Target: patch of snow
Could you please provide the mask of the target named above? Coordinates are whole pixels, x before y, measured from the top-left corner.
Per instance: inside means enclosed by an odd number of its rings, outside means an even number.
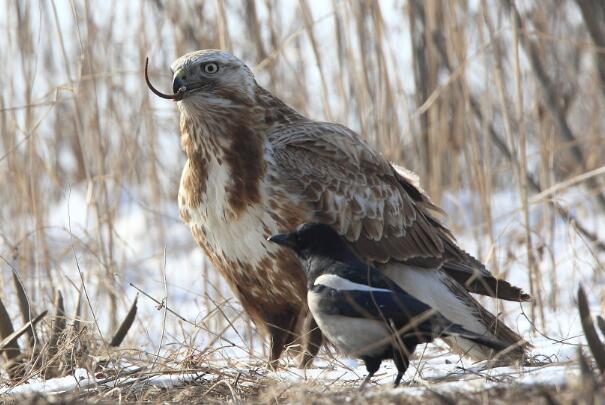
[[[45,380],[36,379],[24,384],[13,387],[0,388],[0,395],[10,396],[14,396],[38,394],[56,394],[72,392],[92,387],[98,385],[112,386],[122,384],[143,384],[165,389],[174,387],[202,380],[209,380],[215,377],[206,373],[181,373],[159,374],[146,377],[130,377],[126,376],[118,378],[102,379],[98,379],[87,370],[80,368],[74,371],[73,375]]]
[[[94,383],[94,378],[84,369],[76,369],[73,375],[58,378],[54,378],[46,380],[42,380],[38,378],[30,380],[28,383],[13,387],[0,388],[0,395],[9,395],[13,396],[40,393],[51,394],[70,392]]]

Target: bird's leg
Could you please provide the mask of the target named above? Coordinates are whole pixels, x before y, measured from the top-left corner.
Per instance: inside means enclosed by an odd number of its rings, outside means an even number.
[[[278,365],[279,359],[285,347],[285,340],[288,332],[281,331],[283,332],[272,330],[270,338],[270,350],[269,367],[274,370],[276,370]]]
[[[398,386],[403,376],[409,365],[409,359],[408,354],[414,352],[416,344],[405,348],[405,351],[400,348],[396,346],[393,346],[393,359],[395,364],[398,371],[394,384],[395,388]]]
[[[323,335],[311,313],[307,309],[302,328],[302,350],[303,350],[299,365],[299,368],[306,368],[311,366],[313,359],[317,354],[323,342]]]
[[[273,316],[271,320],[267,324],[270,336],[270,357],[269,365],[272,369],[276,369],[281,355],[288,344],[292,342],[295,338],[294,330],[296,327],[299,311],[290,310],[292,311],[285,311],[278,316]]]
[[[369,373],[366,377],[361,384],[359,388],[359,391],[363,391],[365,388],[365,387],[370,380],[374,373]]]
[[[366,368],[368,372],[368,374],[362,383],[359,388],[360,391],[363,391],[368,382],[370,382],[371,377],[377,372],[381,364],[381,360],[379,359],[369,358],[366,357],[361,359],[364,360]]]

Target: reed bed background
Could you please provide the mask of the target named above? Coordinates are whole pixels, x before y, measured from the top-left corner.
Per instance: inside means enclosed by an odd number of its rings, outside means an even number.
[[[139,306],[148,308],[137,319],[126,341],[138,347],[138,360],[166,363],[196,358],[224,358],[222,347],[236,348],[255,359],[264,359],[263,346],[219,277],[206,262],[178,217],[176,198],[184,156],[179,147],[177,110],[173,104],[156,98],[145,87],[142,70],[147,55],[157,87],[170,89],[169,63],[182,53],[205,48],[230,49],[253,68],[259,83],[309,117],[350,125],[394,162],[417,172],[427,193],[448,213],[446,221],[466,248],[485,261],[494,272],[525,287],[536,300],[526,307],[528,319],[541,330],[547,330],[549,314],[567,311],[578,282],[590,283],[592,293],[597,300],[604,284],[601,262],[605,248],[605,141],[605,3],[597,0],[495,1],[414,0],[402,1],[189,1],[3,1],[0,10],[0,69],[3,84],[0,96],[0,295],[16,327],[21,324],[12,273],[18,274],[34,315],[50,308],[55,316],[57,291],[62,291],[64,314],[41,321],[40,333],[49,336],[59,317],[85,326],[93,341],[86,343],[87,353],[102,352],[139,290],[159,301],[139,296]],[[240,342],[231,344],[219,337],[228,331]],[[64,360],[65,369],[58,368],[54,375],[67,373],[74,361]],[[520,306],[500,307],[505,313]]]

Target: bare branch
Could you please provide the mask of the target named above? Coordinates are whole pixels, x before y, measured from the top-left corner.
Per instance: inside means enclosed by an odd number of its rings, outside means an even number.
[[[14,333],[14,328],[10,317],[1,299],[0,300],[0,336],[4,339],[10,336]],[[17,341],[15,340],[6,345],[4,349],[4,353],[9,360],[19,356],[20,352],[20,348]]]
[[[12,333],[1,341],[0,342],[0,352],[4,351],[6,347],[14,343],[24,334],[35,328],[35,325],[40,321],[48,314],[48,310],[44,310],[44,311]]]
[[[602,334],[605,336],[605,321],[601,316],[597,316],[597,324]]]
[[[15,288],[17,292],[17,296],[20,310],[23,321],[26,324],[31,322],[32,313],[27,294],[23,285],[14,268],[13,271],[13,280]],[[35,334],[35,330],[32,326],[27,332],[27,343],[30,348],[33,347],[37,339]]]
[[[543,93],[543,98],[544,104],[560,134],[571,146],[571,152],[578,165],[582,168],[584,168],[586,160],[577,140],[571,129],[563,112],[557,101],[556,86],[554,86],[547,74],[539,55],[538,49],[535,43],[530,39],[525,30],[525,26],[519,13],[514,4],[513,0],[506,0],[505,4],[513,16],[513,22],[519,32],[526,32],[520,38],[522,46],[528,58],[533,71],[539,85]],[[602,187],[596,179],[589,179],[588,184],[593,190],[598,190]],[[597,200],[602,209],[605,210],[605,196],[599,192],[597,194]]]
[[[117,347],[121,344],[132,325],[135,319],[137,313],[137,309],[138,293],[125,318],[116,332],[111,341],[109,345],[112,347]]]
[[[54,307],[54,316],[53,325],[49,342],[49,353],[51,353],[50,357],[56,353],[57,347],[59,340],[61,334],[65,328],[66,323],[65,316],[65,311],[64,307],[63,298],[61,292],[57,291],[55,298]]]
[[[590,349],[601,372],[601,373],[605,372],[605,348],[599,338],[595,329],[585,293],[581,285],[578,287],[578,306],[580,314],[582,326]]]
[[[601,85],[600,87],[605,99],[605,52],[602,50],[605,49],[605,32],[602,28],[605,17],[605,7],[602,0],[575,0],[581,11],[585,24],[593,42],[600,50],[595,52],[595,56],[598,75]]]

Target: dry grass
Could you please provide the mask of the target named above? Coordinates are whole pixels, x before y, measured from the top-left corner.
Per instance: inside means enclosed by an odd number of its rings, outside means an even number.
[[[202,48],[227,48],[254,67],[258,81],[304,114],[349,125],[392,160],[417,172],[434,201],[447,207],[450,227],[472,237],[473,253],[487,262],[492,270],[504,277],[516,265],[528,269],[524,284],[535,298],[527,315],[540,330],[546,330],[545,313],[560,310],[580,279],[586,280],[586,268],[594,269],[590,278],[595,282],[604,272],[598,257],[605,251],[604,234],[598,234],[598,215],[605,215],[605,191],[602,168],[605,163],[605,30],[598,22],[605,18],[605,6],[598,0],[470,2],[444,0],[377,2],[335,0],[331,3],[310,1],[152,1],[114,2],[66,1],[6,2],[0,21],[3,37],[0,70],[5,80],[0,95],[0,294],[15,329],[47,309],[52,311],[35,330],[20,339],[17,357],[42,360],[19,377],[67,375],[76,367],[99,368],[99,360],[142,365],[148,374],[183,368],[187,358],[221,360],[221,348],[236,346],[259,363],[266,357],[250,322],[244,319],[217,274],[201,259],[188,256],[196,248],[185,227],[179,226],[175,201],[183,158],[178,145],[177,115],[173,105],[154,99],[144,85],[141,68],[149,55],[156,83],[169,87],[168,63],[181,53]],[[245,400],[257,398],[264,385],[232,390],[227,386],[238,376],[225,368],[211,372],[222,383],[180,388],[176,392],[98,391],[95,401],[126,400],[156,402],[171,399]],[[124,350],[109,349],[110,338],[132,303],[135,285],[157,302],[141,297],[146,306],[157,305],[162,314],[161,330],[149,328],[142,314],[135,321]],[[179,271],[200,272],[201,289],[185,292],[206,311],[195,319],[170,297],[172,276]],[[278,401],[343,402],[348,394],[299,394],[303,389],[273,398]],[[134,209],[145,229],[143,254],[131,246],[126,219]],[[581,241],[593,254],[580,258],[573,248],[560,256],[559,233],[566,233],[571,247]],[[504,213],[495,203],[495,196],[505,191],[517,196]],[[522,400],[525,392],[514,387],[508,392],[479,394]],[[185,270],[165,264],[176,257],[190,257]],[[147,291],[149,273],[160,279],[154,291]],[[560,281],[559,265],[574,270]],[[24,289],[13,289],[13,269]],[[77,395],[77,399],[92,400],[88,392]],[[486,399],[469,394],[469,402]],[[498,308],[506,315],[513,306]],[[55,298],[62,291],[62,306]],[[3,338],[12,332],[0,329]],[[536,397],[545,398],[536,386]]]
[[[528,385],[514,384],[502,385],[477,391],[450,392],[428,391],[421,397],[384,387],[373,389],[371,395],[361,395],[356,387],[333,385],[311,386],[307,384],[300,384],[285,386],[276,385],[265,379],[250,379],[235,387],[229,385],[239,376],[221,375],[214,380],[183,385],[175,388],[167,389],[145,384],[145,378],[140,378],[137,383],[123,384],[55,395],[30,395],[11,398],[6,400],[6,404],[86,404],[133,403],[161,404],[170,403],[255,403],[278,404],[292,403],[303,404],[416,404],[420,401],[437,404],[501,404],[520,403],[553,405],[554,404],[600,404],[605,393],[604,387],[587,386],[579,380],[573,380],[570,384],[560,385]]]

